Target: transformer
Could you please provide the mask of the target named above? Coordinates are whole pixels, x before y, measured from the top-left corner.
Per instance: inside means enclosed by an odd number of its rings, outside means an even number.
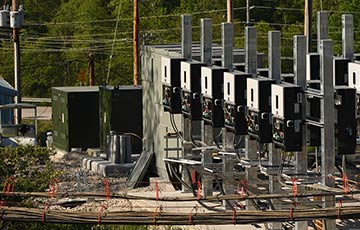
[[[234,72],[224,72],[224,117],[225,127],[233,132],[237,135],[246,135],[247,133],[246,106],[247,104],[247,97],[246,93],[247,87],[247,79],[251,77],[251,75],[243,72],[236,71]]]
[[[257,139],[261,143],[271,143],[272,141],[271,111],[271,84],[275,84],[275,80],[267,78],[261,77],[256,78],[247,78],[247,104],[248,108],[247,112],[248,132],[249,135]]]
[[[356,118],[356,102],[357,98],[355,89],[345,86],[335,86],[335,94],[336,122],[336,126],[335,134],[337,141],[337,154],[355,154],[356,148],[357,125]]]
[[[334,85],[336,86],[343,85],[348,86],[348,65],[350,61],[350,59],[344,58],[334,58],[333,61]]]
[[[201,67],[206,65],[205,63],[191,61],[187,62],[181,62],[181,106],[182,112],[184,116],[189,118],[194,121],[197,120],[202,120],[202,116],[201,93]]]
[[[142,86],[124,85],[120,86],[99,86],[99,113],[100,121],[99,125],[100,129],[100,148],[105,151],[107,142],[107,137],[110,133],[110,131],[114,131],[118,135],[122,135],[127,133],[131,135],[131,148],[134,153],[140,153],[142,150],[143,124],[142,103]]]
[[[84,149],[91,148],[100,148],[99,129],[99,87],[93,86],[89,87],[56,87],[52,88],[52,108],[53,136],[54,146],[62,150],[69,151],[73,148],[80,148]]]
[[[213,66],[211,67],[202,67],[201,70],[202,85],[201,89],[202,93],[202,117],[205,123],[209,124],[215,128],[224,127],[224,122],[223,99],[223,89],[224,73],[228,69],[221,67]]]
[[[162,102],[163,104],[164,110],[173,114],[181,114],[181,100],[180,77],[180,66],[181,62],[186,60],[183,58],[174,58],[162,57],[161,74],[162,74],[163,92]]]
[[[299,86],[287,83],[283,83],[281,84],[274,84],[271,86],[272,100],[272,119],[273,127],[272,125],[273,132],[272,139],[275,145],[276,146],[281,148],[285,151],[301,151],[303,143],[302,138],[302,99],[303,97],[302,88]]]

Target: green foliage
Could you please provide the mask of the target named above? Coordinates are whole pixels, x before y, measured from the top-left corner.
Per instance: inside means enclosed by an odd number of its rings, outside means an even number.
[[[21,54],[22,92],[23,96],[49,97],[52,86],[70,86],[79,84],[78,73],[84,70],[88,83],[88,53],[93,53],[95,57],[95,81],[98,85],[106,82],[110,84],[132,84],[133,64],[133,1],[123,0],[25,0],[20,2],[25,5],[25,17],[26,27],[21,29]],[[140,36],[142,44],[170,44],[179,43],[181,39],[181,14],[191,14],[193,18],[193,42],[200,42],[200,31],[199,26],[201,18],[211,18],[213,23],[213,41],[217,43],[221,42],[220,24],[226,21],[226,0],[175,0],[171,1],[157,0],[139,2],[140,18]],[[304,0],[276,1],[250,0],[250,20],[258,29],[258,50],[267,54],[267,30],[280,30],[282,34],[282,55],[286,57],[292,57],[293,35],[303,34],[304,8]],[[329,11],[329,37],[334,40],[334,51],[336,55],[341,54],[341,17],[343,13],[355,11],[360,4],[360,0],[330,0],[328,1],[313,1],[313,39],[316,39],[316,12],[321,9]],[[13,85],[13,45],[10,37],[11,31],[2,29],[0,45],[1,49],[0,56],[0,75]],[[244,29],[246,17],[245,0],[234,0],[235,45],[240,48],[244,47]],[[360,32],[357,28],[360,24],[360,14],[355,13],[354,17],[355,25],[355,41],[360,37]],[[292,71],[292,62],[284,60],[282,64],[283,72]],[[360,52],[360,42],[355,43],[355,52]],[[115,40],[114,35],[118,14],[119,20]]]
[[[17,180],[14,187],[15,191],[29,192],[40,191],[44,191],[48,188],[50,183],[55,177],[59,175],[59,172],[54,169],[54,165],[49,161],[49,155],[53,153],[51,149],[35,146],[18,146],[20,147],[12,148],[8,147],[0,149],[0,176],[2,179],[0,186],[4,186],[4,182],[8,184],[7,178],[13,177]]]

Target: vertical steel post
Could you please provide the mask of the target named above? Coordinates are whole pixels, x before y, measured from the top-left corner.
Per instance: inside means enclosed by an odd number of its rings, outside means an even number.
[[[321,140],[322,144],[321,149],[321,166],[322,184],[326,186],[333,187],[335,186],[334,176],[335,170],[335,144],[334,140],[335,136],[334,113],[334,96],[333,73],[333,41],[328,39],[324,40],[321,40],[319,46],[319,50],[321,62],[320,61],[321,81],[321,85],[320,89],[323,94],[323,100],[321,100],[321,119],[323,126],[321,133]],[[335,205],[335,198],[332,194],[332,196],[325,196],[323,206],[323,208],[334,207]],[[323,229],[330,230],[336,230],[336,225],[335,220],[324,220]]]
[[[303,92],[305,92],[307,86],[306,83],[306,69],[307,37],[300,35],[298,36],[294,36],[294,48],[293,52],[294,58],[294,70],[295,84],[296,84],[302,87]],[[295,170],[296,174],[307,174],[307,158],[306,131],[307,131],[305,122],[306,118],[306,110],[307,112],[306,103],[306,97],[303,93],[302,102],[303,100],[302,107],[302,140],[303,144],[301,152],[295,152]],[[295,224],[295,230],[308,230],[308,225],[307,221],[297,221]],[[301,187],[299,191],[302,192]]]
[[[232,71],[233,67],[233,57],[234,37],[234,31],[233,24],[231,23],[222,23],[222,66],[226,68],[230,71]]]
[[[269,42],[268,46],[268,50],[269,76],[270,78],[276,80],[276,83],[280,83],[281,79],[281,35],[280,31],[269,31],[268,34],[268,42]]]
[[[269,73],[269,77],[275,80],[279,84],[281,80],[281,35],[280,31],[268,31],[268,53]],[[279,167],[281,163],[281,150],[275,147],[275,145],[271,143],[269,146],[269,157],[270,165]],[[281,193],[281,186],[278,180],[277,175],[269,175],[269,189],[270,193],[277,194]],[[282,230],[282,222],[274,222],[270,224],[270,229],[275,230]],[[273,199],[272,202],[275,207],[277,203],[275,199]]]
[[[256,31],[255,27],[246,27],[245,30],[245,40],[246,38],[245,45],[245,71],[248,73],[252,74],[252,76],[256,76],[257,74],[257,54],[256,45],[257,47],[256,38]]]
[[[321,40],[328,39],[328,12],[317,12],[317,52],[319,52],[320,48],[319,48]]]
[[[349,58],[352,62],[354,59],[354,22],[353,15],[351,14],[345,14],[343,15],[342,16],[342,45],[343,57],[345,58]]]
[[[183,15],[181,16],[182,26],[182,57],[188,60],[191,60],[192,58],[192,19],[191,15]]]
[[[257,74],[257,61],[256,38],[256,29],[253,27],[246,27],[245,30],[245,68],[246,72],[251,74],[255,77]],[[246,136],[245,143],[245,157],[249,160],[257,160],[257,144],[256,140],[252,140],[250,136]],[[245,168],[245,173],[246,179],[251,186],[257,186],[257,172],[258,168],[256,167]],[[248,209],[252,209],[251,203],[247,199],[246,204]]]
[[[208,63],[206,64],[211,65],[212,61],[212,20],[208,18],[203,18],[205,19],[201,19],[201,62]]]

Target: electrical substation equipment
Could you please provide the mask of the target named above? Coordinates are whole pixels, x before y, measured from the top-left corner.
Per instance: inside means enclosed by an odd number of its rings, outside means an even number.
[[[201,82],[202,88],[201,86],[202,96],[202,117],[205,123],[209,124],[215,128],[224,127],[224,122],[223,99],[223,88],[224,74],[227,70],[226,68],[215,66],[209,67],[205,66],[201,68],[201,76],[202,80]]]
[[[333,62],[333,66],[334,70],[333,69],[334,77],[334,86],[339,86],[341,85],[348,86],[348,79],[349,81],[348,74],[348,65],[350,61],[350,59],[344,58],[334,58]]]
[[[162,57],[161,69],[162,81],[163,85],[162,86],[162,103],[164,107],[164,111],[170,112],[172,114],[181,114],[181,97],[180,76],[181,62],[186,60],[182,58],[176,58]]]
[[[261,143],[272,143],[272,136],[271,113],[271,85],[275,83],[275,80],[267,78],[261,77],[256,78],[247,78],[247,105],[248,109],[247,114],[248,130],[248,134],[254,137]]]
[[[272,130],[273,132],[272,139],[275,146],[281,148],[285,151],[301,151],[303,143],[302,140],[302,109],[303,97],[302,88],[299,86],[287,83],[283,83],[279,84],[274,84],[271,86],[272,110]]]
[[[237,135],[247,135],[246,104],[247,106],[247,79],[251,77],[251,75],[243,72],[237,71],[232,72],[224,72],[224,117],[225,127],[233,132]]]
[[[184,60],[181,64],[181,106],[182,112],[184,116],[189,118],[194,121],[197,120],[202,120],[202,116],[201,93],[201,67],[207,65],[204,63],[191,61],[185,62]]]
[[[355,154],[356,148],[357,129],[356,114],[356,102],[357,98],[356,89],[345,86],[335,86],[335,127],[336,127],[335,131],[337,152],[339,154]]]

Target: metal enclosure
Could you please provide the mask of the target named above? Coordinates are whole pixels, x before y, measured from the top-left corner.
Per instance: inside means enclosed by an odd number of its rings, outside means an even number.
[[[272,105],[273,141],[277,147],[284,149],[284,151],[301,151],[302,147],[302,104],[302,88],[299,86],[286,83],[280,84],[272,84]]]
[[[342,58],[334,58],[333,61],[334,62],[333,65],[334,71],[333,69],[334,79],[334,85],[337,86],[341,85],[348,86],[348,79],[349,81],[348,74],[348,65],[350,61],[350,59]]]
[[[181,94],[182,98],[181,102],[182,112],[184,116],[189,118],[194,121],[197,120],[202,120],[201,92],[201,67],[207,65],[204,63],[193,61],[189,61],[187,62],[181,62],[181,88],[182,92]]]
[[[180,77],[180,73],[181,67],[180,65],[182,61],[186,60],[182,58],[174,58],[162,57],[162,65],[161,69],[162,69],[161,73],[163,85],[163,101],[164,111],[167,111],[173,114],[177,114],[181,113],[181,96]]]
[[[308,82],[310,88],[320,89],[320,54],[316,53],[308,53],[306,57],[306,78]]]
[[[247,103],[248,109],[247,113],[248,125],[248,134],[256,138],[261,143],[271,143],[272,141],[271,113],[271,84],[275,84],[275,80],[267,78],[261,77],[256,78],[247,78]]]
[[[134,153],[140,153],[142,150],[142,143],[143,131],[142,91],[142,87],[130,85],[128,86],[99,86],[99,99],[100,133],[101,146],[102,150],[105,150],[106,144],[106,136],[110,134],[110,131],[114,131],[119,135],[126,133],[131,133],[131,148]]]
[[[56,87],[52,88],[52,93],[53,133],[53,140],[54,146],[65,151],[69,151],[73,148],[80,148],[84,149],[91,148],[97,148],[100,146],[99,131],[99,88],[94,86],[95,87]]]
[[[357,125],[356,118],[356,89],[345,86],[335,86],[335,108],[336,120],[335,133],[337,142],[336,145],[338,154],[355,154],[356,148]]]
[[[348,63],[348,75],[349,79],[348,83],[349,87],[356,88],[358,95],[360,92],[360,63],[350,63],[352,62]]]
[[[143,139],[144,151],[150,153],[155,153],[155,161],[157,173],[160,177],[167,178],[166,168],[164,163],[163,158],[176,157],[182,152],[172,151],[165,151],[165,149],[181,149],[182,146],[179,146],[177,139],[168,139],[164,138],[169,133],[174,133],[170,120],[171,113],[164,112],[162,100],[162,95],[163,85],[161,75],[162,69],[161,67],[162,57],[181,58],[181,45],[177,44],[173,45],[148,45],[142,46],[141,57],[141,75],[143,90],[143,123],[144,137]],[[234,48],[234,63],[245,63],[245,50]],[[192,53],[193,61],[200,61],[202,52],[200,44],[192,44]],[[212,48],[212,60],[217,59],[221,60],[222,50],[221,46],[213,43]],[[183,114],[173,114],[176,125],[180,128]],[[265,55],[261,53],[258,53],[257,58],[258,67],[262,67],[263,62]]]
[[[223,99],[223,91],[224,73],[228,70],[223,67],[214,66],[209,67],[201,67],[201,75],[202,83],[201,81],[202,88],[201,86],[202,94],[202,115],[204,122],[211,125],[213,127],[217,128],[224,127],[224,122]]]
[[[247,103],[247,79],[251,77],[251,74],[249,74],[237,71],[232,72],[224,72],[224,109],[225,127],[233,132],[237,135],[246,135],[247,133],[246,107]]]

